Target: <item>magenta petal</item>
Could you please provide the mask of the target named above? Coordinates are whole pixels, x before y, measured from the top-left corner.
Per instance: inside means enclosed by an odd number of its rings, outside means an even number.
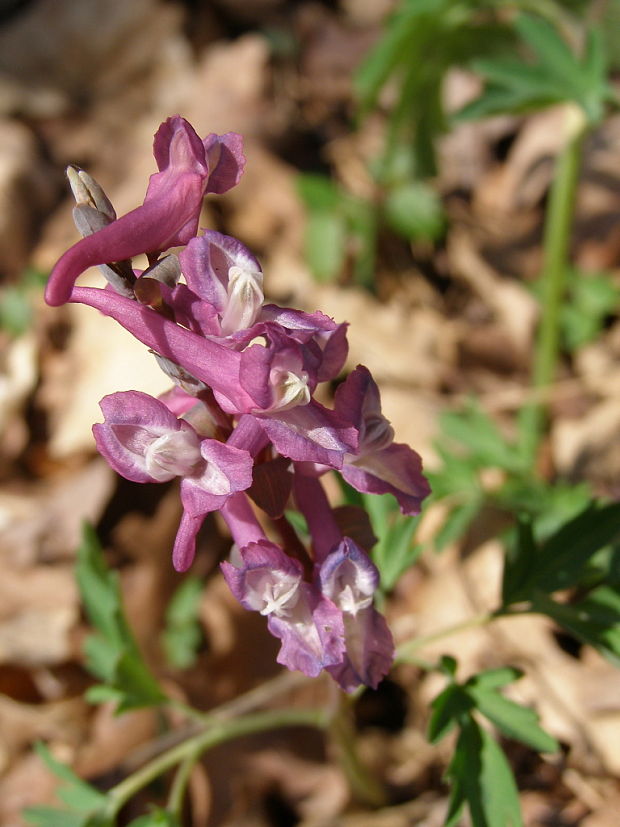
[[[191,125],[178,114],[169,118],[161,124],[154,137],[153,152],[159,170],[163,171],[171,167],[183,171],[196,171],[206,176],[208,172],[208,167],[205,150],[203,143]]]
[[[187,571],[191,565],[195,556],[196,537],[201,527],[204,520],[204,515],[193,516],[184,511],[175,540],[172,556],[173,565],[176,571],[181,572]]]
[[[355,450],[357,439],[357,431],[333,412],[313,400],[309,404],[273,414],[257,415],[257,419],[280,454],[296,461],[305,461],[327,465],[333,468],[342,468],[344,454]]]
[[[171,289],[164,285],[160,287],[162,295],[167,304],[173,309],[175,320],[185,327],[202,336],[220,336],[219,320],[215,308],[203,300],[185,284],[181,283]]]
[[[331,318],[320,312],[310,314],[305,312],[287,308],[281,308],[275,305],[264,305],[259,316],[261,321],[273,321],[287,329],[292,337],[303,343],[314,340],[319,347],[322,354],[317,376],[319,382],[329,381],[337,376],[344,366],[348,352],[348,346],[346,335],[348,324],[344,323],[337,324]]]
[[[243,137],[236,132],[229,132],[222,135],[210,134],[205,138],[203,142],[207,157],[210,171],[207,187],[207,193],[223,194],[237,184],[243,172],[246,161],[243,151]]]
[[[299,562],[287,556],[279,546],[266,540],[250,543],[240,551],[242,563],[239,567],[225,560],[220,565],[222,572],[233,595],[248,610],[264,610],[269,598],[273,596],[279,585],[288,591],[289,599],[294,600],[297,587],[301,582],[303,572]]]
[[[180,254],[181,267],[188,285],[195,293],[215,307],[220,314],[225,310],[228,300],[227,288],[230,268],[236,266],[248,271],[261,273],[261,267],[255,256],[237,239],[208,229],[202,236],[191,239],[186,248]]]
[[[430,485],[422,473],[422,461],[418,454],[407,445],[393,442],[390,446],[374,453],[359,457],[352,461],[347,461],[341,471],[346,481],[360,492],[376,494],[390,493],[396,498],[403,514],[414,515],[420,512],[422,500],[430,494]]]
[[[114,470],[127,479],[137,482],[152,482],[156,479],[147,470],[145,455],[150,444],[155,440],[167,434],[175,433],[182,429],[192,431],[188,424],[179,422],[163,403],[148,395],[137,391],[129,391],[112,394],[103,398],[99,403],[105,418],[104,423],[93,425],[93,431],[98,449]]]
[[[229,446],[242,448],[249,452],[252,457],[256,457],[259,452],[268,444],[268,439],[256,418],[248,414],[241,416],[237,424],[227,442]]]
[[[163,123],[154,139],[154,152],[160,171],[151,176],[143,205],[137,208],[80,241],[67,251],[55,265],[47,285],[45,297],[50,305],[59,305],[69,300],[72,287],[80,273],[91,266],[125,260],[142,253],[153,253],[187,243],[196,232],[208,175],[208,168],[203,145],[191,126],[182,118],[176,116]]]
[[[178,418],[185,414],[197,404],[196,398],[187,393],[180,388],[176,386],[162,394],[157,398]]]
[[[326,667],[330,674],[345,691],[351,692],[361,685],[365,685],[375,689],[391,668],[394,655],[394,645],[392,636],[384,617],[371,606],[355,615],[344,613],[344,625],[347,655],[340,664]]]
[[[242,492],[231,496],[222,507],[220,512],[228,527],[236,545],[241,549],[252,543],[266,542],[264,531],[259,523],[246,495]]]
[[[379,571],[363,549],[361,549],[350,537],[344,537],[335,549],[323,561],[319,570],[321,589],[324,594],[344,611],[356,612],[370,604],[379,582]]]
[[[243,412],[253,408],[256,402],[239,387],[239,364],[241,355],[218,343],[200,336],[172,322],[148,307],[118,295],[109,290],[75,287],[71,295],[71,301],[84,303],[115,319],[138,339],[158,353],[185,368],[191,375],[207,384],[227,400],[229,412]]]
[[[45,298],[48,304],[55,306],[69,301],[72,287],[79,275],[90,266],[125,260],[142,253],[161,251],[177,245],[184,244],[195,234],[203,195],[203,182],[198,174],[187,173],[168,184],[158,192],[158,196],[150,198],[142,205],[73,245],[59,260],[54,267],[46,287]]]
[[[343,635],[344,631],[342,614],[329,600],[319,597],[313,588],[307,583],[302,583],[300,587],[300,598],[291,617],[281,617],[271,614],[268,620],[268,627],[271,633],[280,639],[282,644],[276,661],[291,670],[298,670],[310,677],[316,677],[323,669],[341,663],[344,656],[344,648]]]
[[[418,454],[406,445],[393,443],[393,431],[387,419],[382,415],[379,390],[367,368],[359,365],[337,389],[335,397],[335,411],[344,413],[359,429],[360,437],[358,449],[346,458],[342,471],[343,477],[358,491],[377,494],[392,493],[396,498],[404,514],[419,514],[422,500],[430,493],[430,487],[422,472],[422,463]]]
[[[183,478],[181,485],[181,497],[185,510],[192,514],[202,514],[219,509],[232,494],[245,490],[252,484],[252,476],[253,460],[249,453],[245,450],[227,445],[213,439],[204,439],[199,446],[205,463],[198,473]]]

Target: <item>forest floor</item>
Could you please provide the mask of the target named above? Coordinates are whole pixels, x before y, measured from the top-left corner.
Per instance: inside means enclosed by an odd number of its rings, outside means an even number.
[[[316,283],[303,256],[305,213],[295,183],[300,172],[329,173],[362,199],[372,191],[366,164],[381,144],[386,124],[379,112],[353,131],[352,73],[380,34],[387,1],[350,0],[339,3],[220,0],[210,3],[37,0],[5,12],[0,27],[0,271],[12,302],[28,278],[28,322],[0,332],[0,825],[21,827],[24,806],[53,803],[57,780],[31,748],[36,740],[48,741],[55,755],[103,790],[122,778],[171,721],[146,710],[115,717],[111,705],[91,706],[82,697],[92,680],[83,666],[82,645],[88,630],[75,581],[74,562],[84,519],[96,526],[110,564],[119,571],[130,624],[152,668],[177,696],[207,711],[278,675],[276,647],[261,617],[243,611],[229,594],[217,567],[230,544],[218,519],[206,521],[193,573],[205,581],[199,612],[203,641],[196,664],[182,671],[167,664],[160,644],[166,605],[183,578],[171,568],[170,551],[181,511],[175,485],[141,486],[118,478],[94,450],[91,426],[100,419],[99,398],[116,390],[135,389],[158,395],[170,384],[148,352],[111,321],[82,306],[48,308],[43,303],[40,277],[77,238],[63,169],[70,162],[87,169],[105,188],[120,215],[140,204],[154,164],[150,149],[158,123],[179,112],[202,134],[236,131],[244,136],[248,164],[240,185],[223,197],[207,200],[201,224],[240,238],[262,262],[268,299],[350,322],[348,370],[362,362],[373,372],[398,439],[415,447],[429,469],[436,468],[440,413],[458,409],[470,396],[509,434],[516,411],[526,398],[538,305],[530,287],[540,270],[543,212],[561,135],[559,108],[525,118],[504,117],[459,127],[441,140],[437,187],[447,218],[447,231],[437,244],[411,244],[385,231],[379,239],[373,292],[356,285],[347,267],[334,283]],[[234,741],[209,753],[190,780],[191,825],[341,827],[441,827],[449,792],[442,778],[453,742],[431,747],[424,737],[430,702],[443,687],[441,677],[408,665],[397,667],[377,691],[364,693],[354,706],[360,755],[389,789],[390,805],[373,812],[352,798],[336,757],[321,735],[287,729]],[[507,663],[528,673],[513,689],[516,700],[536,706],[542,725],[562,743],[562,755],[542,757],[515,742],[505,745],[519,785],[527,827],[616,827],[620,811],[620,671],[542,618],[523,615],[428,644],[425,659],[453,653],[463,676]],[[610,314],[597,338],[565,357],[551,395],[551,422],[542,457],[543,473],[590,483],[601,497],[620,493],[620,322]],[[430,634],[493,608],[502,571],[496,514],[484,514],[464,539],[437,554],[430,550],[400,581],[386,609],[396,640]],[[620,118],[603,125],[586,146],[573,248],[577,268],[617,273],[620,250]],[[319,679],[288,688],[282,696],[292,703],[334,699],[327,681]],[[446,515],[439,503],[425,514],[421,529],[430,537]],[[459,100],[468,81],[455,72],[447,90]],[[139,796],[122,817],[135,819],[145,802]]]

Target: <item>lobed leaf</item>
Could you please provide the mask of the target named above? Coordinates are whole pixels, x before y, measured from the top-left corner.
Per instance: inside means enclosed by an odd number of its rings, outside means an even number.
[[[90,692],[89,698],[119,698],[118,712],[137,707],[156,705],[166,701],[166,697],[143,659],[124,615],[118,577],[107,569],[101,547],[92,527],[85,525],[83,532],[83,541],[78,553],[76,576],[82,599],[87,613],[98,634],[88,637],[85,646],[88,668],[104,682],[105,688],[97,693]]]

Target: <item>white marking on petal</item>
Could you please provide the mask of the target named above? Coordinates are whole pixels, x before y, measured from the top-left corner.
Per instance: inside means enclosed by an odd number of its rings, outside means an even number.
[[[221,326],[223,334],[230,334],[251,327],[255,320],[264,300],[263,286],[263,274],[258,271],[247,270],[236,265],[229,267],[228,276],[228,302],[221,319]]]
[[[307,405],[311,399],[311,392],[308,386],[309,378],[308,373],[304,371],[297,373],[288,370],[284,371],[279,370],[273,372],[271,377],[274,385],[274,390],[276,401],[271,410],[285,411],[298,406]]]
[[[145,450],[145,470],[154,479],[160,482],[171,480],[176,476],[185,476],[191,474],[201,459],[198,436],[192,431],[188,430],[178,430],[163,435],[153,440]]]
[[[263,615],[274,614],[279,617],[287,617],[298,601],[301,578],[299,574],[292,575],[281,571],[262,568],[248,570],[245,580],[247,602],[253,609],[257,610]]]

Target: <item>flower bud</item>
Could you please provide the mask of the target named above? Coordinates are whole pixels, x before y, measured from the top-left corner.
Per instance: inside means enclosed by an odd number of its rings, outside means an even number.
[[[74,165],[68,165],[66,172],[72,192],[78,206],[89,206],[108,219],[105,223],[109,223],[116,219],[116,213],[109,199],[99,184],[84,170]]]
[[[143,272],[142,278],[147,277],[160,282],[173,289],[177,284],[181,275],[181,269],[178,257],[174,254],[170,254],[165,256],[157,261]]]

